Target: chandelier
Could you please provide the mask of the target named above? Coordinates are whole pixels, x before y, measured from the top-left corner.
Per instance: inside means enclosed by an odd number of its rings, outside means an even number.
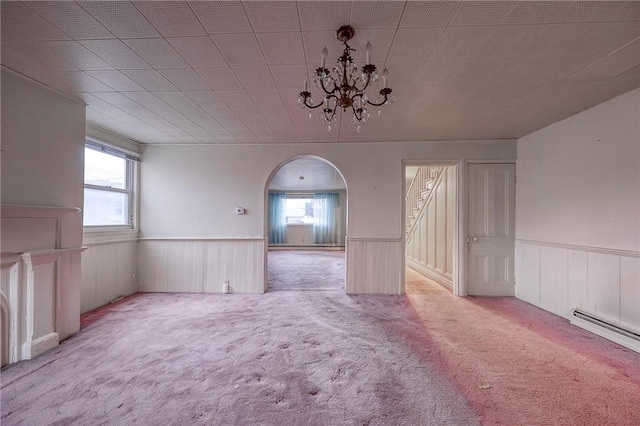
[[[342,26],[337,31],[337,39],[343,43],[344,49],[332,71],[326,68],[326,57],[328,53],[326,46],[321,52],[321,66],[315,70],[313,81],[323,93],[323,99],[316,106],[309,90],[309,82],[305,75],[303,90],[299,95],[298,102],[301,107],[313,109],[322,107],[320,115],[320,119],[327,124],[329,132],[331,129],[331,124],[336,122],[336,112],[340,107],[345,113],[349,108],[352,113],[352,123],[357,126],[357,131],[360,132],[361,124],[366,122],[370,117],[367,105],[378,107],[378,116],[381,107],[395,100],[392,94],[392,89],[388,87],[388,70],[385,68],[382,74],[382,86],[375,101],[370,100],[365,91],[372,83],[378,81],[379,77],[376,66],[370,62],[371,52],[371,44],[367,42],[365,55],[366,61],[360,72],[351,55],[351,51],[357,51],[346,43],[353,38],[355,31],[352,26]]]

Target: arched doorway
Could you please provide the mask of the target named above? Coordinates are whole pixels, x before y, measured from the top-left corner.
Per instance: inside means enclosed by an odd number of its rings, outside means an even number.
[[[345,247],[348,196],[346,182],[339,170],[330,162],[320,157],[307,155],[292,158],[284,162],[273,170],[265,186],[265,235],[267,242],[265,249],[265,291],[294,290],[336,290],[345,291],[346,264]]]

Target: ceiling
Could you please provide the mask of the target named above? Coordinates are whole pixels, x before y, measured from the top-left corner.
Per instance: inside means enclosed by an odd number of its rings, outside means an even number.
[[[87,122],[145,144],[166,143],[219,144],[385,141],[463,139],[516,138],[640,86],[640,1],[424,1],[377,1],[185,2],[63,1],[29,2],[1,1],[2,65],[88,104]],[[335,30],[346,23],[355,27],[355,62],[361,65],[366,42],[373,44],[372,61],[380,68],[389,68],[389,83],[398,101],[383,108],[381,118],[375,112],[359,134],[347,117],[329,133],[323,123],[296,105],[305,71],[312,75],[324,46],[329,49],[328,64],[341,53]]]
[[[269,187],[270,190],[288,191],[306,191],[329,190],[345,190],[346,188],[343,178],[333,166],[324,161],[311,157],[302,157],[283,165],[274,176]]]

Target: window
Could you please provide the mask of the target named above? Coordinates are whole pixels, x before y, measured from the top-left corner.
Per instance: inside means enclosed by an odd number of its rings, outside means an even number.
[[[133,181],[134,163],[138,158],[123,151],[92,141],[87,141],[85,148],[84,195],[84,207],[83,212],[84,226],[110,226],[133,227]]]
[[[307,195],[287,194],[285,205],[286,215],[286,224],[313,224],[313,204],[314,200]]]

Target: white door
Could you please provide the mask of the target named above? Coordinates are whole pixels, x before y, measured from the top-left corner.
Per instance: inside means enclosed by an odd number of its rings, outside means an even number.
[[[468,176],[469,200],[469,217],[467,244],[468,248],[468,273],[469,295],[504,296],[514,296],[514,290],[515,186],[515,164],[470,164]]]

